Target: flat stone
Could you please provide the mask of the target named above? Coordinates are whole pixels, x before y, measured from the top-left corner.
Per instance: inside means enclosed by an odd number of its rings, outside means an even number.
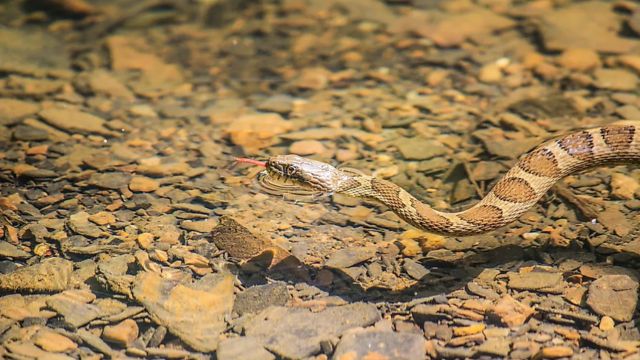
[[[431,272],[427,268],[415,261],[411,259],[405,259],[403,262],[403,267],[407,274],[416,280],[420,280],[429,274]]]
[[[476,348],[479,353],[492,355],[502,357],[507,357],[510,351],[511,341],[506,337],[497,337],[493,338],[489,338]]]
[[[343,336],[337,346],[332,358],[334,360],[357,359],[423,359],[425,356],[425,340],[423,335],[411,333],[402,333],[387,331],[382,332],[364,331],[351,331]]]
[[[43,349],[43,350],[53,352],[65,352],[73,350],[79,346],[77,344],[67,337],[55,332],[48,329],[43,329],[38,332],[33,340],[35,344]]]
[[[253,286],[237,294],[234,306],[234,311],[240,315],[259,312],[271,306],[284,306],[289,300],[289,293],[286,284],[279,282],[271,284]]]
[[[28,253],[16,247],[16,246],[5,241],[0,241],[0,257],[3,257],[17,259],[25,259],[31,257],[31,254]]]
[[[295,99],[289,96],[285,95],[275,95],[268,98],[256,106],[259,111],[273,112],[282,114],[286,114],[292,111],[293,103]]]
[[[117,190],[127,186],[129,183],[131,176],[127,174],[123,173],[94,173],[87,181],[88,184],[94,186],[104,189]]]
[[[208,352],[217,350],[220,333],[226,328],[225,317],[230,316],[234,303],[233,276],[229,274],[209,274],[192,283],[175,280],[163,279],[159,274],[148,272],[142,272],[137,275],[133,288],[133,295],[147,310],[154,321],[167,329],[197,351]]]
[[[377,251],[376,247],[368,246],[370,247],[354,247],[341,249],[332,253],[325,263],[325,266],[335,268],[347,268],[366,261],[374,257]]]
[[[99,227],[89,221],[90,216],[86,211],[81,211],[70,216],[67,224],[71,230],[78,234],[86,236],[92,238],[97,238],[101,236],[103,232]]]
[[[11,125],[28,116],[37,113],[40,109],[39,105],[35,103],[11,98],[0,98],[0,125]]]
[[[628,91],[636,89],[638,82],[637,76],[632,72],[622,69],[597,69],[594,73],[595,81],[594,85],[599,88],[613,90]]]
[[[264,348],[258,339],[250,336],[244,336],[240,337],[236,337],[227,339],[220,342],[216,355],[217,360],[242,360],[246,359],[259,360],[274,360],[275,356]]]
[[[618,321],[630,321],[633,317],[634,312],[638,301],[638,282],[626,275],[605,275],[592,282],[589,288],[586,302],[596,314],[608,316]]]
[[[236,119],[227,127],[226,131],[233,143],[242,146],[246,153],[254,153],[263,148],[272,145],[276,143],[275,137],[290,130],[294,127],[291,122],[284,120],[278,113],[262,113],[262,114],[243,115]]]
[[[159,182],[153,179],[147,177],[137,176],[132,178],[129,184],[129,189],[134,192],[153,192],[159,188]]]
[[[410,138],[404,138],[395,142],[395,144],[402,155],[407,160],[426,160],[440,156],[446,155],[448,153],[448,149],[438,141],[428,140],[418,137],[414,137]]]
[[[525,323],[531,315],[535,312],[534,309],[516,300],[512,296],[506,295],[496,302],[496,303],[488,312],[489,316],[499,319],[501,323],[510,327],[516,327]]]
[[[91,321],[101,316],[102,312],[98,306],[86,303],[73,297],[67,296],[63,294],[54,296],[47,300],[47,306],[52,309],[60,315],[64,317],[64,321],[75,328],[79,328],[85,325]]]
[[[115,325],[111,326],[106,326],[103,331],[102,336],[105,341],[117,344],[123,347],[128,347],[138,337],[139,333],[139,329],[137,324],[134,320],[130,319],[126,319],[121,322]]]
[[[110,135],[113,133],[105,127],[105,120],[97,116],[79,110],[60,108],[49,108],[41,111],[39,114],[42,119],[49,124],[57,128],[70,133],[89,133],[105,135]]]
[[[58,38],[46,31],[31,31],[19,29],[7,28],[2,28],[0,31],[0,38],[4,40],[0,44],[0,69],[4,72],[15,72],[28,73],[36,75],[45,75],[48,71],[53,70],[69,69],[69,60],[67,55],[64,50],[65,46]]]
[[[49,139],[49,134],[44,130],[24,125],[20,125],[15,127],[13,133],[13,137],[15,140],[26,141],[41,141]]]
[[[45,259],[39,263],[24,267],[19,268],[9,274],[0,274],[0,290],[11,292],[52,292],[65,290],[68,286],[73,269],[73,263],[61,258],[54,257]]]
[[[532,272],[514,273],[509,273],[509,287],[513,289],[522,290],[527,290],[554,293],[561,293],[564,287],[563,277],[561,273],[530,271]]]
[[[306,309],[278,307],[271,307],[261,312],[245,325],[245,331],[246,335],[260,338],[263,345],[271,351],[284,358],[303,358],[311,356],[319,352],[321,342],[339,336],[348,329],[368,326],[379,320],[380,316],[375,306],[371,304],[360,303],[348,304],[350,305],[331,307],[319,312],[311,312]]]

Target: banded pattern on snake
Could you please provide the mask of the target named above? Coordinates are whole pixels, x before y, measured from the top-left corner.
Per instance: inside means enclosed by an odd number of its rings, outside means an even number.
[[[429,232],[450,235],[470,235],[484,233],[504,226],[515,220],[535,204],[549,189],[558,180],[572,173],[603,165],[640,162],[640,121],[616,123],[596,128],[575,132],[565,136],[547,141],[522,156],[516,164],[500,179],[486,196],[470,208],[460,212],[450,213],[438,211],[425,204],[394,183],[381,179],[339,170],[328,164],[294,155],[283,155],[271,157],[266,163],[267,175],[282,178],[318,191],[340,193],[356,197],[374,199],[386,205],[401,218],[415,227]]]

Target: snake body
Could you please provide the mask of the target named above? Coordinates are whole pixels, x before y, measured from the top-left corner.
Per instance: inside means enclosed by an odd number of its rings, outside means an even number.
[[[505,226],[515,220],[534,205],[558,180],[570,174],[597,166],[640,162],[640,121],[614,124],[575,132],[568,135],[547,141],[523,155],[519,160],[494,186],[488,194],[477,203],[464,211],[449,213],[439,211],[422,202],[394,183],[378,178],[341,171],[327,164],[293,155],[274,156],[266,162],[267,172],[273,176],[281,177],[318,191],[340,193],[356,197],[373,199],[382,203],[411,225],[429,232],[450,235],[471,235],[483,233]]]

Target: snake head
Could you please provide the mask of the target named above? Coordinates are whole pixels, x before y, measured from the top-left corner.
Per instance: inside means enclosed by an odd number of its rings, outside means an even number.
[[[268,159],[266,163],[266,170],[269,177],[290,182],[296,185],[321,192],[333,192],[337,187],[344,176],[344,174],[331,165],[321,162],[301,157],[297,155],[278,155]]]

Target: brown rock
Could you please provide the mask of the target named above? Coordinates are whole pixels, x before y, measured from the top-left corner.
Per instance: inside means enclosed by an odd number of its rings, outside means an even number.
[[[78,345],[67,337],[55,332],[48,329],[41,329],[37,334],[34,339],[34,343],[46,351],[55,352],[65,352],[76,349]]]
[[[604,331],[608,331],[614,328],[615,326],[615,322],[611,317],[607,316],[603,316],[598,326],[600,330]]]
[[[570,357],[572,356],[574,352],[572,348],[564,346],[554,346],[542,348],[538,354],[535,358],[552,359]]]
[[[296,87],[304,89],[319,90],[324,89],[328,85],[329,79],[331,72],[321,67],[315,67],[313,68],[309,68],[303,69],[301,73],[294,83]]]
[[[226,131],[233,143],[242,146],[246,153],[254,153],[258,150],[276,143],[275,137],[292,129],[293,125],[289,122],[283,119],[279,114],[273,113],[258,114],[245,115],[238,118],[227,127]]]
[[[73,263],[65,259],[55,258],[48,258],[39,263],[17,269],[12,272],[0,275],[0,289],[12,293],[23,291],[30,292],[52,292],[65,290],[68,286],[73,268]]]
[[[628,91],[636,89],[638,82],[637,76],[631,72],[621,69],[599,69],[594,72],[595,80],[595,86],[599,88],[614,90]]]
[[[325,146],[320,142],[316,140],[300,140],[302,141],[297,141],[291,144],[289,148],[290,153],[299,155],[303,156],[308,155],[320,154],[326,151]]]
[[[138,337],[139,333],[139,329],[137,323],[131,319],[127,319],[117,324],[112,326],[106,326],[103,331],[102,336],[104,340],[113,343],[115,343],[123,347],[127,347]]]
[[[496,83],[500,82],[503,78],[501,68],[498,64],[494,63],[490,63],[483,66],[480,70],[478,77],[480,81],[487,83]]]
[[[505,295],[488,311],[489,315],[497,318],[504,324],[510,327],[516,327],[524,324],[531,315],[535,312],[534,309],[516,300],[509,295]]]
[[[147,177],[137,176],[132,178],[129,184],[129,189],[134,192],[152,192],[158,189],[160,185],[156,180]]]
[[[558,59],[558,64],[570,70],[581,71],[585,71],[590,70],[599,66],[600,64],[600,60],[597,52],[590,49],[584,49],[572,48],[564,51]]]
[[[625,275],[606,275],[594,281],[590,284],[586,302],[596,314],[608,316],[618,321],[628,321],[632,319],[638,300],[638,282]]]
[[[98,225],[103,225],[112,224],[116,222],[116,217],[111,213],[102,211],[95,214],[89,215],[88,220]]]
[[[629,176],[623,174],[617,173],[613,173],[611,177],[611,194],[618,199],[622,199],[629,200],[634,198],[634,194],[639,188],[640,190],[640,185],[637,180]]]
[[[640,55],[634,55],[628,54],[630,55],[621,55],[618,59],[619,63],[632,69],[637,73],[640,74]]]
[[[111,135],[111,133],[105,126],[105,120],[97,116],[81,111],[72,109],[60,108],[51,108],[40,111],[39,115],[44,121],[53,126],[71,133],[92,133],[104,135]]]
[[[34,103],[15,99],[7,98],[0,98],[0,125],[7,125],[15,123],[19,120],[27,116],[34,114],[39,111],[40,106]]]

